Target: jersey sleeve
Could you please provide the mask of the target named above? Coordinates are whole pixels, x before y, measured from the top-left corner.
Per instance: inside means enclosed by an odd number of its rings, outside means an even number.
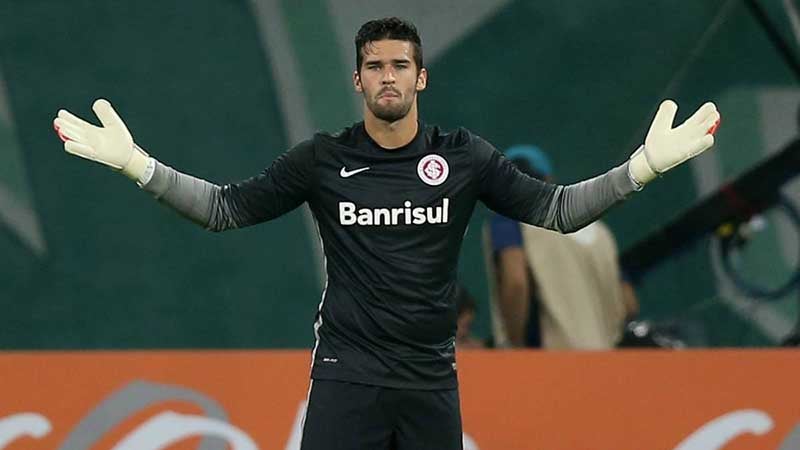
[[[221,186],[180,172],[158,162],[152,179],[142,187],[160,201],[187,218],[213,231],[222,231],[228,229],[249,226],[276,218],[294,209],[309,199],[313,190],[314,176],[314,143],[310,140],[299,144],[278,157],[271,165],[256,176],[234,183],[226,184]]]
[[[627,162],[599,176],[572,185],[560,185],[544,182],[528,176],[522,172],[490,144],[481,138],[473,135],[473,159],[475,174],[478,184],[478,198],[491,209],[507,217],[533,225],[565,233],[573,232],[596,220],[609,208],[624,199],[639,188],[628,175]]]

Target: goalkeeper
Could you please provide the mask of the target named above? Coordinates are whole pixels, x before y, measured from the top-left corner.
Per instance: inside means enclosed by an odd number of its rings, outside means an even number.
[[[162,202],[208,230],[220,231],[267,222],[307,202],[317,221],[325,255],[327,280],[314,325],[315,338],[307,414],[303,423],[302,450],[461,449],[461,423],[455,359],[456,311],[456,263],[464,234],[477,201],[514,220],[566,233],[595,221],[604,211],[668,170],[713,146],[719,115],[713,103],[706,103],[679,127],[672,126],[678,106],[672,101],[662,102],[642,145],[626,162],[597,177],[570,186],[545,183],[524,175],[489,143],[463,128],[448,133],[419,121],[416,96],[428,86],[421,41],[414,25],[394,17],[366,22],[355,37],[356,65],[353,75],[354,90],[363,97],[363,120],[334,135],[319,133],[293,147],[254,177],[221,186],[180,172],[151,157],[137,145],[122,120],[106,100],[97,100],[93,106],[102,126],[91,124],[62,109],[53,123],[68,153],[117,169]]]

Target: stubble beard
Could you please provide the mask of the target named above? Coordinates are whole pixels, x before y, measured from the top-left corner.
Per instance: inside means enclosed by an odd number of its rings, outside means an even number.
[[[379,104],[379,98],[365,95],[366,105],[375,117],[381,120],[392,123],[400,120],[407,116],[409,113],[413,104],[413,94],[407,102],[394,102],[387,104]],[[404,96],[403,98],[408,98],[410,97]]]

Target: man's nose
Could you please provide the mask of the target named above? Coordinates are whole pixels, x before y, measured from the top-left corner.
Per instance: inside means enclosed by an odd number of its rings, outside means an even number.
[[[396,82],[394,70],[390,68],[390,69],[385,70],[383,76],[382,80],[381,80],[383,84],[392,84]]]

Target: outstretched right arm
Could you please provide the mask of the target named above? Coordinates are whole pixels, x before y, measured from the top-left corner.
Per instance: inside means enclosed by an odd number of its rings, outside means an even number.
[[[98,99],[92,107],[104,126],[98,128],[62,109],[53,123],[67,152],[112,167],[134,180],[147,192],[185,217],[212,231],[219,231],[251,225],[275,218],[297,207],[309,198],[313,181],[313,145],[311,141],[305,141],[277,158],[272,165],[256,176],[240,182],[221,186],[180,172],[163,164],[151,157],[135,144],[125,125],[107,101]]]

